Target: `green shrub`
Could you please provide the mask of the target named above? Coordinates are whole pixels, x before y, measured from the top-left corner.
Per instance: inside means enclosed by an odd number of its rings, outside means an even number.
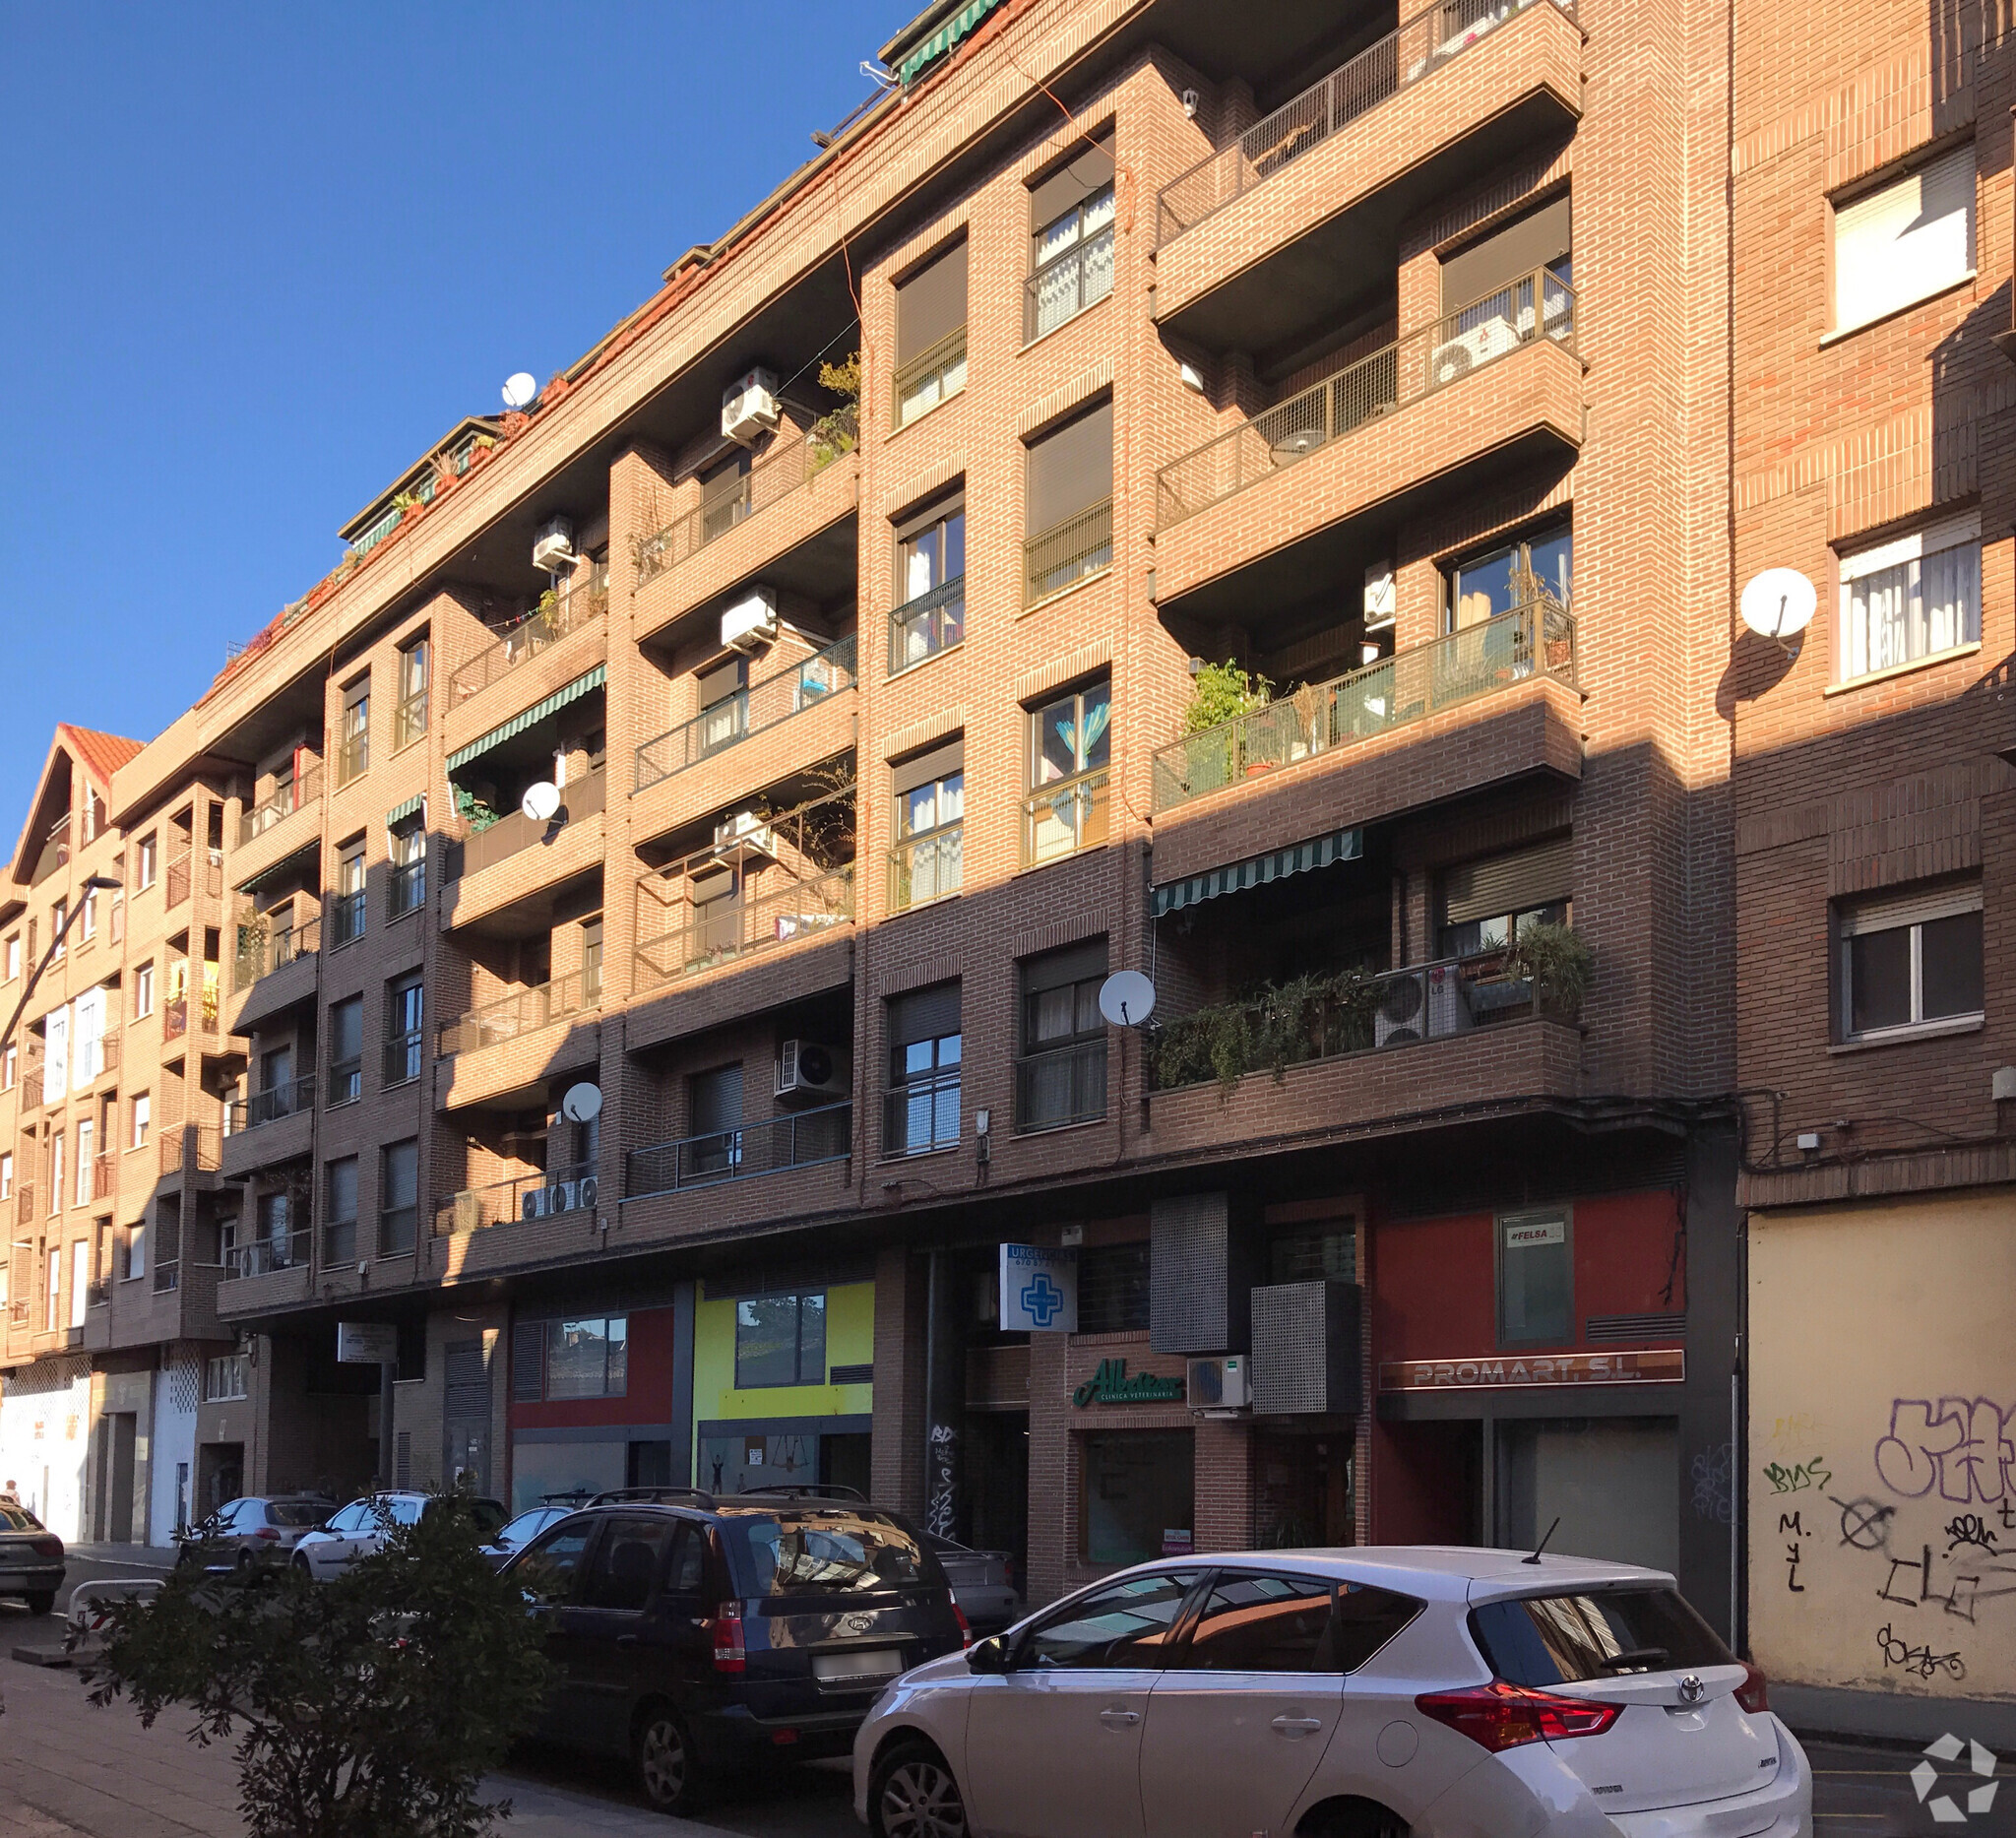
[[[1537,1007],[1569,1020],[1578,1019],[1588,992],[1594,969],[1594,949],[1567,925],[1546,922],[1521,926],[1506,956],[1507,974],[1533,982]]]

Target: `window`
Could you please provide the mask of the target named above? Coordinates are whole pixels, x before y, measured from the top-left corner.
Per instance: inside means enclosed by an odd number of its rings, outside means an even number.
[[[129,1148],[135,1150],[143,1149],[147,1144],[151,1119],[151,1096],[147,1093],[139,1093],[132,1099],[131,1125]]]
[[[1026,292],[1024,335],[1026,344],[1058,327],[1111,293],[1114,258],[1115,164],[1109,132],[1096,148],[1080,148],[1059,167],[1031,187],[1032,278]]]
[[[387,984],[387,1033],[385,1046],[384,1083],[388,1088],[419,1078],[423,1055],[423,989],[421,974],[415,972],[393,981]]]
[[[1111,517],[1113,425],[1111,402],[1106,400],[1027,446],[1025,485],[1025,604],[1032,604],[1110,566],[1112,558]]]
[[[94,1124],[88,1117],[77,1124],[77,1162],[74,1202],[77,1206],[89,1206],[94,1197]]]
[[[138,842],[136,853],[136,870],[137,890],[145,891],[155,883],[158,872],[158,836],[151,833]]]
[[[77,928],[81,941],[88,942],[94,940],[97,927],[97,902],[95,890],[85,894],[79,917]]]
[[[131,1281],[144,1278],[147,1270],[147,1227],[143,1220],[128,1227],[125,1243],[123,1279]]]
[[[688,1105],[692,1141],[689,1162],[695,1175],[731,1174],[739,1170],[742,1154],[741,1125],[743,1097],[743,1069],[740,1062],[695,1074],[688,1082]]]
[[[18,980],[22,973],[22,941],[20,933],[16,932],[6,938],[4,947],[5,981],[10,982]]]
[[[1323,1280],[1356,1281],[1356,1222],[1348,1218],[1294,1227],[1275,1232],[1268,1243],[1269,1282],[1279,1284]]]
[[[961,988],[955,981],[896,997],[888,1003],[890,1082],[885,1104],[884,1154],[898,1156],[956,1146],[960,1140]]]
[[[751,484],[752,457],[746,450],[730,456],[701,475],[702,542],[715,540],[750,513],[753,503]]]
[[[356,1255],[356,1229],[358,1206],[358,1157],[349,1156],[330,1161],[325,1168],[325,1219],[323,1254],[325,1266],[335,1268],[354,1263]]]
[[[237,1401],[248,1397],[249,1360],[247,1354],[237,1353],[209,1358],[206,1362],[204,1395],[206,1403]]]
[[[369,761],[369,678],[367,674],[346,688],[340,743],[336,763],[336,780],[339,787],[350,783],[367,769]]]
[[[1573,840],[1564,836],[1538,846],[1453,866],[1441,872],[1438,954],[1443,957],[1470,957],[1505,949],[1523,928],[1540,923],[1568,924],[1572,918]]]
[[[1568,1344],[1575,1339],[1571,1220],[1565,1208],[1503,1214],[1497,1220],[1498,1346],[1509,1347]]]
[[[592,1521],[561,1524],[532,1544],[513,1571],[521,1587],[543,1606],[552,1607],[572,1601],[581,1578],[582,1563],[597,1526]]]
[[[603,959],[603,919],[598,915],[583,921],[581,926],[582,968],[581,972],[583,1000],[593,1004],[600,1001]]]
[[[895,607],[892,614],[889,671],[893,675],[964,641],[966,513],[963,489],[929,506],[897,527]]]
[[[11,1199],[14,1193],[14,1155],[10,1152],[0,1152],[0,1201]]]
[[[893,767],[896,846],[891,856],[890,908],[898,912],[960,892],[963,876],[964,737]]]
[[[1839,917],[1840,1031],[1845,1042],[1877,1039],[1898,1032],[1948,1024],[1970,1024],[1983,1017],[1984,996],[1983,901],[1979,882],[1846,904]]]
[[[1089,1246],[1080,1251],[1078,1332],[1088,1334],[1146,1331],[1151,1325],[1151,1247],[1146,1241],[1127,1244]]]
[[[1976,152],[1972,142],[1935,158],[1858,197],[1834,207],[1834,326],[1843,331],[1865,324],[1968,278],[1976,264]]]
[[[1029,792],[1024,805],[1023,865],[1040,865],[1102,844],[1107,840],[1108,781],[1111,707],[1109,682],[1103,679],[1029,712]]]
[[[1106,1114],[1106,1027],[1099,1005],[1099,991],[1106,974],[1107,940],[1102,938],[1022,961],[1021,1054],[1016,1070],[1015,1126],[1019,1131],[1034,1131],[1097,1119]]]
[[[413,1251],[415,1241],[418,1163],[416,1138],[386,1145],[381,1152],[379,1252],[386,1256]]]
[[[398,661],[398,700],[394,712],[393,751],[397,753],[425,736],[429,718],[430,647],[427,636],[421,635],[400,650]]]
[[[11,1091],[17,1086],[19,1073],[19,1052],[17,1045],[10,1043],[0,1056],[0,1090]]]
[[[387,919],[397,919],[421,908],[425,904],[427,840],[423,813],[413,813],[392,831],[390,843],[393,867],[388,887]]]
[[[134,1007],[136,1020],[153,1015],[155,1003],[155,963],[150,959],[140,963],[136,968],[134,983]]]
[[[896,285],[895,424],[899,428],[962,389],[966,384],[969,246],[963,235],[953,246],[934,257]]]
[[[1193,1536],[1193,1433],[1187,1429],[1168,1431],[1122,1430],[1088,1433],[1082,1437],[1084,1485],[1080,1553],[1091,1562],[1125,1564],[1185,1553]]]
[[[262,1271],[288,1268],[296,1261],[292,1253],[294,1225],[289,1193],[283,1189],[260,1194],[256,1203],[256,1260],[241,1265],[240,1274],[256,1274]]]
[[[1018,1641],[1013,1660],[1018,1669],[1160,1669],[1173,1644],[1173,1627],[1200,1573],[1190,1570],[1129,1578],[1083,1597],[1035,1626]]]
[[[339,853],[338,883],[340,891],[330,905],[327,916],[332,949],[346,944],[363,934],[365,927],[366,861],[364,842],[360,839],[343,846]]]
[[[332,1107],[353,1102],[361,1096],[362,998],[359,994],[332,1004],[329,1016],[330,1060],[327,1104]]]
[[[699,753],[704,756],[731,744],[747,735],[749,715],[746,681],[747,660],[737,655],[696,675],[696,689],[699,714]]]
[[[1981,526],[1978,512],[1841,558],[1839,676],[1844,681],[1901,666],[1981,641]]]
[[[51,1332],[58,1330],[61,1318],[60,1298],[61,1257],[60,1246],[49,1246],[46,1253],[44,1330]]]
[[[1221,1575],[1205,1600],[1179,1663],[1184,1669],[1223,1672],[1307,1673],[1336,1671],[1331,1638],[1333,1584],[1327,1580],[1271,1573],[1229,1572]]]
[[[553,1320],[545,1324],[543,1396],[548,1400],[623,1396],[627,1389],[627,1318],[618,1315]]]
[[[59,960],[65,956],[67,948],[65,934],[68,913],[68,904],[66,900],[57,900],[51,910],[52,961]]]
[[[743,1299],[736,1303],[735,1388],[739,1389],[799,1385],[823,1385],[826,1381],[826,1295],[823,1291]]]
[[[647,1516],[613,1518],[606,1526],[582,1591],[582,1606],[602,1610],[640,1612],[644,1609],[662,1560],[680,1522],[661,1516]]]
[[[52,1213],[62,1210],[64,1203],[67,1140],[65,1131],[58,1129],[50,1136],[48,1156],[49,1179],[49,1209]]]
[[[1461,562],[1450,571],[1450,630],[1462,630],[1538,602],[1569,607],[1572,571],[1572,530],[1565,524],[1548,528],[1526,540],[1497,547]]]

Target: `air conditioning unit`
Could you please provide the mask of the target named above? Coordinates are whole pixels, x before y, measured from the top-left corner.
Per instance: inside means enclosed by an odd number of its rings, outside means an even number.
[[[481,1227],[480,1203],[473,1192],[466,1191],[456,1194],[450,1204],[450,1231],[455,1234],[472,1232]]]
[[[553,1184],[545,1189],[546,1211],[552,1216],[577,1210],[579,1181],[570,1180]]]
[[[724,647],[746,653],[752,652],[775,641],[779,633],[779,620],[774,593],[766,588],[759,588],[724,610],[721,622],[721,641]]]
[[[533,551],[533,563],[536,568],[550,574],[557,574],[570,568],[577,556],[573,544],[573,528],[570,521],[562,516],[550,520],[541,530],[536,539]]]
[[[780,424],[781,412],[777,398],[778,380],[774,372],[758,367],[740,377],[724,392],[721,423],[723,436],[742,444],[752,443],[763,432],[774,430]]]
[[[1430,1038],[1440,1038],[1471,1030],[1473,1021],[1460,971],[1455,965],[1445,965],[1430,969],[1427,974],[1428,983],[1427,1004]]]
[[[845,1051],[813,1041],[791,1039],[782,1042],[776,1069],[775,1093],[776,1097],[840,1097],[849,1091],[850,1069]]]
[[[1378,1047],[1420,1041],[1426,1036],[1425,998],[1418,973],[1393,977],[1379,993],[1374,1010],[1374,1045]]]
[[[575,1183],[577,1206],[582,1210],[592,1210],[597,1206],[598,1199],[598,1179],[595,1176],[584,1176]]]
[[[1246,1356],[1234,1354],[1211,1358],[1191,1358],[1187,1363],[1187,1402],[1193,1412],[1242,1411],[1251,1407],[1251,1395]]]
[[[776,854],[776,840],[774,832],[765,820],[752,811],[741,811],[724,818],[716,825],[715,842],[717,848],[743,847],[768,856]]]
[[[545,1217],[549,1210],[549,1189],[540,1186],[527,1188],[521,1195],[521,1219],[532,1220]]]

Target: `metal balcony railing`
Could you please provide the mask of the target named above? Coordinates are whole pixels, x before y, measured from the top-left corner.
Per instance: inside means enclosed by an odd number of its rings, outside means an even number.
[[[1163,469],[1157,477],[1157,528],[1164,531],[1287,469],[1389,413],[1409,406],[1544,336],[1573,350],[1576,331],[1575,295],[1569,284],[1542,268],[1358,359]]]
[[[636,586],[641,587],[752,517],[806,484],[854,446],[858,419],[851,409],[844,408],[822,418],[811,433],[801,437],[780,436],[773,449],[730,485],[705,497],[700,505],[635,543]]]
[[[636,750],[634,790],[640,792],[703,760],[854,687],[856,679],[856,638],[850,634],[804,661],[753,682],[737,694],[645,743]]]
[[[387,893],[387,918],[389,922],[420,909],[424,905],[426,896],[426,862],[424,856],[412,861],[394,865],[389,878]]]
[[[777,889],[746,898],[732,898],[692,909],[691,920],[640,942],[635,953],[640,989],[658,985],[778,944],[853,923],[854,912],[853,865],[850,863],[828,874],[807,880],[789,880]]]
[[[292,1269],[307,1269],[312,1257],[312,1232],[302,1229],[229,1247],[225,1254],[224,1280],[233,1280]]]
[[[423,1066],[424,1052],[424,1031],[412,1031],[389,1037],[383,1044],[382,1083],[387,1089],[419,1078]]]
[[[900,428],[929,409],[965,389],[968,352],[968,328],[962,324],[893,372],[893,425]]]
[[[1160,191],[1157,212],[1158,249],[1255,186],[1291,164],[1366,112],[1433,73],[1506,20],[1542,0],[1440,0],[1308,88]],[[1572,16],[1572,0],[1553,0]]]
[[[905,911],[960,892],[963,884],[963,820],[904,839],[890,853],[889,907],[892,912]]]
[[[316,1084],[315,1075],[309,1074],[257,1092],[229,1106],[232,1134],[308,1111],[313,1107]]]
[[[170,861],[166,871],[164,902],[171,909],[188,900],[192,884],[192,856],[186,851]]]
[[[116,1157],[111,1154],[98,1154],[93,1158],[90,1176],[89,1197],[93,1203],[112,1198],[116,1191]]]
[[[532,1170],[508,1179],[454,1193],[436,1207],[432,1235],[443,1237],[487,1227],[592,1209],[597,1203],[594,1163],[584,1162],[543,1170]],[[536,1196],[528,1205],[527,1195]]]
[[[629,1151],[625,1159],[625,1198],[636,1198],[755,1176],[846,1159],[851,1154],[852,1102],[844,1101],[806,1110],[783,1113],[767,1120]]]
[[[429,690],[422,686],[395,705],[392,714],[392,750],[395,754],[424,738],[428,728],[430,709]]]
[[[1109,768],[1102,768],[1047,784],[1029,793],[1022,801],[1022,866],[1031,868],[1105,844],[1109,835]]]
[[[963,642],[967,577],[962,573],[892,610],[889,643],[888,674],[895,675]]]
[[[598,969],[572,972],[541,984],[526,987],[474,1010],[439,1030],[437,1053],[444,1057],[514,1040],[553,1024],[596,1011],[599,1007],[601,978]]]
[[[238,946],[233,968],[233,992],[242,992],[262,978],[316,953],[320,949],[322,920],[320,915],[267,933],[257,921],[241,922],[238,929]]]
[[[609,600],[606,566],[596,566],[585,581],[557,595],[551,602],[532,611],[452,674],[450,681],[451,706],[461,704],[511,670],[607,614]]]
[[[321,766],[317,763],[305,767],[294,779],[279,787],[262,801],[241,813],[239,846],[243,847],[287,818],[319,801],[321,792]]]
[[[353,1102],[361,1097],[361,1055],[353,1055],[330,1061],[326,1106],[331,1108]]]
[[[1110,567],[1113,559],[1112,505],[1108,498],[1024,542],[1024,603],[1030,606]]]
[[[1574,622],[1566,610],[1549,599],[1541,599],[1323,683],[1303,686],[1287,698],[1163,747],[1153,757],[1153,801],[1158,814],[1224,790],[1233,783],[1292,765],[1416,723],[1454,707],[1545,675],[1571,686],[1575,683]]]
[[[217,1173],[220,1168],[221,1135],[218,1127],[211,1125],[188,1124],[166,1128],[159,1139],[159,1166],[162,1176],[178,1175],[184,1173]]]
[[[1025,284],[1024,341],[1027,345],[1064,324],[1111,293],[1114,276],[1114,228],[1110,223],[1038,269]]]
[[[72,817],[67,814],[51,825],[31,873],[31,886],[38,885],[70,861]]]
[[[179,1257],[172,1257],[156,1263],[153,1270],[153,1286],[156,1294],[172,1293],[179,1289]]]
[[[1024,1055],[1016,1061],[1014,1127],[1019,1134],[1098,1120],[1106,1114],[1107,1046],[1104,1038]]]
[[[924,1153],[937,1149],[957,1147],[961,1139],[961,1072],[957,1067],[891,1088],[884,1093],[882,1153],[885,1159]]]

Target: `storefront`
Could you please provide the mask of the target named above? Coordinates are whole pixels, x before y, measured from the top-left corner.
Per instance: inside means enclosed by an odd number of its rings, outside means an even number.
[[[0,1487],[12,1486],[24,1505],[66,1542],[81,1542],[89,1535],[83,1521],[93,1378],[88,1355],[52,1355],[7,1372],[0,1394]]]
[[[674,1453],[683,1436],[676,1368],[682,1339],[691,1346],[691,1328],[681,1334],[682,1306],[674,1304],[630,1310],[583,1305],[560,1312],[519,1310],[512,1327],[510,1509],[516,1514],[552,1495],[589,1494],[625,1486],[671,1485],[685,1478],[674,1471]]]

